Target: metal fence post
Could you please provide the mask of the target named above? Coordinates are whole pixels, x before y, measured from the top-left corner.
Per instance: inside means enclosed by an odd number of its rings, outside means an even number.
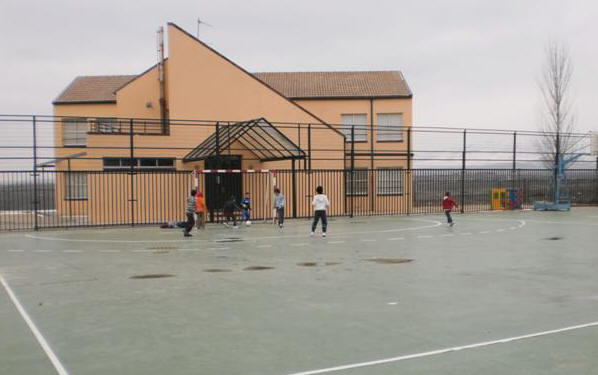
[[[467,132],[465,128],[463,131],[463,141],[462,160],[461,181],[461,213],[465,212],[464,211],[465,199],[465,181],[466,159],[466,136]]]
[[[37,134],[36,127],[36,115],[32,116],[33,154],[33,185],[34,195],[33,199],[34,213],[34,230],[39,230],[38,215],[38,208],[39,203],[38,198],[37,173],[37,145],[36,132]]]
[[[312,166],[311,160],[312,158],[311,151],[312,147],[311,142],[311,124],[308,124],[308,141],[307,139],[308,145],[308,170],[310,170],[311,172]]]
[[[351,144],[350,167],[350,200],[351,198],[350,205],[350,217],[352,218],[354,215],[354,185],[355,163],[355,144],[354,140],[355,130],[354,124],[351,128]]]
[[[292,193],[293,197],[292,206],[292,216],[293,218],[297,218],[297,199],[296,178],[296,160],[294,157],[292,160]]]
[[[134,124],[133,119],[129,119],[129,132],[130,164],[129,172],[130,178],[130,188],[129,201],[131,206],[130,208],[131,220],[130,225],[133,226],[135,225],[135,207],[134,184],[134,166],[135,162],[134,155]]]
[[[513,162],[512,169],[515,170],[516,168],[516,156],[517,138],[517,133],[516,130],[513,134],[513,151],[512,164]]]

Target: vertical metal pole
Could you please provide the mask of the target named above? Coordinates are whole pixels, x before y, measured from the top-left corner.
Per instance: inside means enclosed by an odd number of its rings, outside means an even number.
[[[406,204],[407,206],[407,212],[408,216],[411,212],[412,198],[412,171],[411,173],[412,165],[412,158],[411,156],[412,152],[412,148],[411,127],[409,127],[407,131],[407,171],[403,175],[404,179],[403,180],[403,189],[404,193],[407,198]]]
[[[375,174],[374,167],[375,169],[374,160],[374,131],[373,108],[373,98],[370,98],[370,167],[371,171],[368,173],[369,177],[369,183],[368,194],[370,197],[370,213],[373,213],[374,209],[374,202]]]
[[[130,178],[130,192],[129,196],[130,206],[131,221],[130,223],[133,227],[135,223],[135,207],[134,184],[134,166],[135,162],[134,155],[134,124],[133,119],[129,119],[129,133],[130,153],[130,166],[129,170]]]
[[[411,170],[411,161],[412,163],[411,154],[411,150],[412,146],[411,141],[411,128],[408,128],[407,133],[407,170]]]
[[[38,196],[37,192],[38,188],[37,183],[37,155],[36,122],[36,116],[32,116],[33,146],[33,183],[34,195],[33,199],[34,211],[34,230],[39,230],[38,221]]]
[[[296,161],[294,157],[292,160],[292,194],[293,198],[292,205],[292,216],[293,218],[297,218],[297,199],[296,178]]]
[[[311,144],[311,124],[308,124],[308,165],[308,170],[310,170],[311,172],[312,167],[311,158],[312,160],[311,149],[312,149]]]
[[[463,140],[462,161],[461,182],[461,203],[460,205],[462,214],[464,212],[465,196],[465,180],[466,158],[466,135],[467,133],[465,128],[463,131]]]
[[[216,135],[215,144],[215,152],[218,159],[220,155],[220,127],[219,122],[216,122],[215,127],[215,137]],[[218,169],[220,168],[219,161],[217,158],[217,162],[218,164],[216,169]]]
[[[350,217],[352,218],[354,215],[354,185],[355,163],[355,142],[354,138],[355,134],[355,128],[354,124],[351,128],[351,145],[350,168],[350,200],[351,198],[350,205]]]
[[[66,185],[67,193],[67,197],[71,198],[71,185],[70,187],[71,179],[71,160],[69,157],[67,160],[67,174],[68,180],[67,178],[68,183]],[[68,199],[69,213],[69,220],[71,220],[73,215],[72,214],[72,199]]]
[[[517,137],[517,133],[516,130],[513,134],[513,154],[512,163],[513,161],[512,169],[515,170],[516,168],[516,157]]]

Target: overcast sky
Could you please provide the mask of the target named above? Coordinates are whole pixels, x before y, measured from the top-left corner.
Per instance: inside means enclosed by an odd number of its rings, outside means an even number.
[[[573,85],[578,131],[598,130],[598,42],[598,3],[591,1],[473,1],[331,1],[315,0],[207,1],[203,0],[137,1],[63,1],[1,0],[0,5],[0,113],[52,114],[51,102],[76,75],[137,74],[156,62],[155,30],[170,20],[195,35],[197,16],[212,25],[200,28],[200,38],[249,71],[374,70],[398,69],[403,72],[414,94],[414,124],[488,128],[537,129],[539,100],[538,83],[546,45],[552,38],[567,44],[575,66]]]

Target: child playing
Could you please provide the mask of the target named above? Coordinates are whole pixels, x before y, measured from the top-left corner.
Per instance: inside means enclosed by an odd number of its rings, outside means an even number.
[[[443,201],[443,209],[447,218],[448,224],[451,228],[454,224],[454,223],[450,214],[453,208],[454,207],[458,207],[457,203],[451,197],[449,192],[445,192],[444,198]]]
[[[196,191],[191,189],[190,195],[187,199],[186,213],[187,219],[183,232],[185,237],[191,237],[190,231],[191,231],[195,223],[194,214],[196,203],[195,199]]]
[[[250,207],[250,202],[249,193],[247,192],[241,202],[242,213],[241,220],[242,221],[246,222],[250,220],[250,214],[249,212],[251,208]]]
[[[223,212],[224,220],[223,224],[228,227],[229,227],[228,221],[229,222],[231,218],[232,219],[234,228],[237,228],[236,222],[236,218],[234,212],[237,208],[238,210],[238,205],[234,196],[235,195],[232,195],[229,200],[225,201],[224,205],[223,206]]]
[[[283,228],[284,220],[284,214],[285,198],[283,194],[281,193],[279,188],[275,188],[274,191],[274,205],[276,212],[276,217],[278,224],[279,228]]]
[[[196,197],[196,208],[197,222],[197,226],[198,230],[201,229],[205,229],[205,214],[206,208],[204,196],[202,192],[199,192]]]
[[[319,220],[321,217],[322,223],[322,236],[326,238],[327,223],[326,210],[330,205],[329,201],[327,197],[323,192],[322,186],[318,186],[316,189],[316,194],[312,201],[312,205],[314,209],[314,217],[311,229],[310,235],[313,236]]]

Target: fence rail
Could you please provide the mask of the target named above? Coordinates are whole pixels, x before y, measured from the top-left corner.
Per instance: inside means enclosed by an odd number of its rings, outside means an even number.
[[[311,200],[316,186],[322,185],[331,202],[329,216],[349,216],[441,213],[441,201],[444,191],[450,191],[466,213],[491,209],[491,189],[496,188],[518,188],[522,192],[523,208],[530,208],[536,200],[550,200],[553,171],[541,169],[408,169],[374,169],[366,170],[287,170],[265,173],[215,173],[199,175],[198,179],[188,171],[36,171],[0,171],[0,231],[93,226],[153,224],[184,220],[185,200],[193,187],[205,193],[211,221],[218,222],[221,218],[221,210],[224,200],[233,196],[237,199],[247,196],[251,199],[251,215],[253,220],[270,220],[273,216],[273,187],[278,186],[286,198],[286,216],[299,218],[311,216]],[[566,171],[572,204],[598,205],[598,171],[575,169]]]

